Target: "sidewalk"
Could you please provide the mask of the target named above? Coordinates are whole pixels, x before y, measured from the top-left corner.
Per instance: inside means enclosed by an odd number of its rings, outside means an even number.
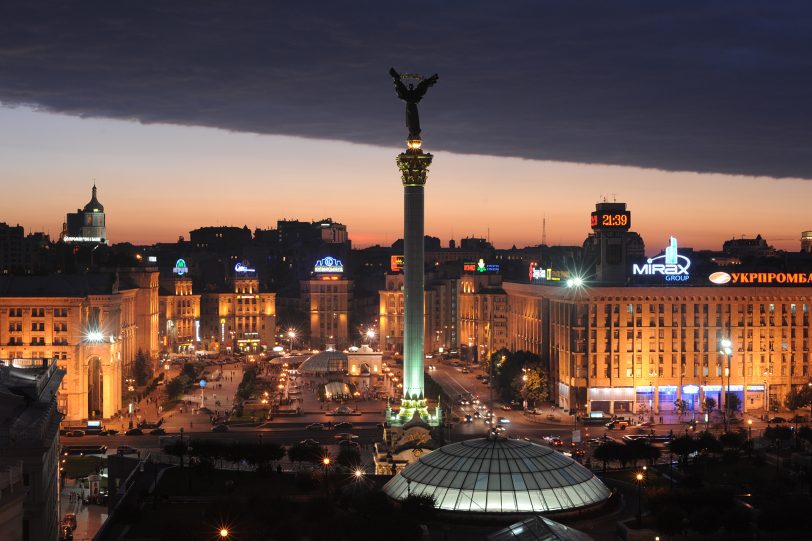
[[[108,516],[106,505],[84,505],[81,500],[89,495],[89,490],[86,486],[83,490],[75,480],[68,480],[60,493],[60,522],[66,513],[75,513],[78,525],[74,531],[74,541],[88,541],[92,539]]]

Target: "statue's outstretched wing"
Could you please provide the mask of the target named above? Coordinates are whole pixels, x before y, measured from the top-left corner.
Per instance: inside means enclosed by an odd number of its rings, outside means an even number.
[[[392,77],[396,90],[397,94],[400,99],[407,100],[409,92],[407,88],[403,83],[400,75],[394,68],[390,68],[389,73]]]
[[[438,74],[434,74],[433,76],[424,79],[415,87],[414,91],[417,97],[421,97],[425,94],[429,87],[433,86],[438,80]]]

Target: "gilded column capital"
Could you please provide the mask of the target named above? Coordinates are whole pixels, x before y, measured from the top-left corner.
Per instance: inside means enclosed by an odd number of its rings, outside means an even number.
[[[396,162],[401,172],[403,186],[424,186],[427,178],[428,169],[434,156],[429,153],[423,153],[421,149],[417,148],[411,148],[397,156]]]

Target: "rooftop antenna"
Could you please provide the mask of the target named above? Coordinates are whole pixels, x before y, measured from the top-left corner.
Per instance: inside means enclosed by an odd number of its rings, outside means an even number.
[[[617,202],[616,199],[616,195],[615,193],[611,193],[613,202]]]

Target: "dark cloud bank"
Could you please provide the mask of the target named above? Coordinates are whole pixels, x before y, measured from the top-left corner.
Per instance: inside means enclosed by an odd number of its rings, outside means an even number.
[[[298,1],[66,1],[4,0],[0,5],[0,102],[26,104],[69,114],[130,119],[399,146],[405,137],[403,106],[395,97],[387,68],[440,74],[440,81],[420,106],[427,148],[528,158],[756,175],[812,177],[812,2],[804,1],[537,1]]]

